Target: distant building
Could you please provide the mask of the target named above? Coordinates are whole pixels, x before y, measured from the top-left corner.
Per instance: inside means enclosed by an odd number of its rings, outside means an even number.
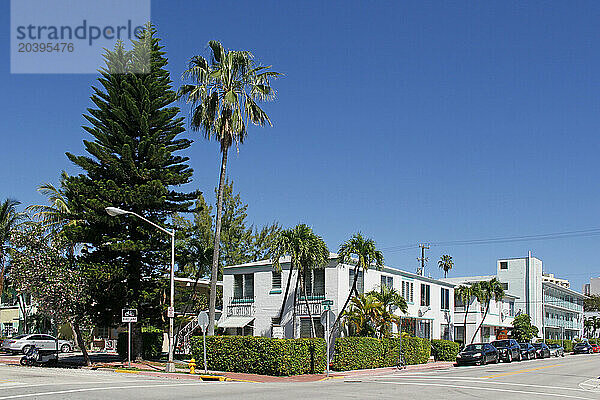
[[[506,293],[514,298],[515,314],[526,313],[531,317],[532,324],[538,327],[540,336],[550,339],[570,339],[583,337],[583,301],[585,296],[569,288],[570,284],[566,280],[557,278],[552,274],[544,274],[541,260],[531,255],[531,251],[527,257],[502,259],[497,261],[497,274],[488,276],[487,278],[495,277],[501,282]],[[466,277],[464,278],[454,278],[448,281],[456,282],[461,281],[468,282],[478,277]]]
[[[327,300],[332,302],[331,309],[338,314],[348,295],[354,276],[354,265],[338,263],[338,255],[331,253],[329,263],[325,268],[312,270],[306,281],[306,300],[300,289],[294,296],[297,271],[292,271],[292,282],[288,296],[284,299],[286,285],[290,272],[290,260],[288,256],[281,260],[282,272],[275,271],[270,260],[265,260],[244,264],[225,267],[223,275],[223,315],[216,325],[220,328],[224,328],[225,334],[291,338],[307,337],[311,335],[311,325],[310,316],[312,316],[317,336],[323,336],[323,327],[318,318],[324,310],[323,302]],[[358,276],[357,287],[360,293],[377,290],[383,285],[396,289],[408,302],[408,312],[405,314],[395,313],[403,316],[402,330],[414,336],[436,339],[442,338],[452,340],[455,322],[453,318],[454,300],[454,285],[449,283],[393,268],[385,267],[381,270],[370,268],[365,274],[361,271]],[[284,305],[283,314],[279,319],[281,305]]]
[[[590,283],[587,283],[583,285],[583,294],[587,296],[598,295],[600,295],[600,277],[596,278],[592,278],[590,279]]]
[[[18,295],[14,292],[10,290],[5,290],[0,297],[0,337],[11,337],[21,333],[25,332],[25,322],[27,318],[35,313],[36,307],[32,305],[31,296],[29,295]]]

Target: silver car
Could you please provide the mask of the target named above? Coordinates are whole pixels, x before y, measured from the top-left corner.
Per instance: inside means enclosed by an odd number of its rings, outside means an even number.
[[[1,349],[13,353],[25,353],[33,346],[43,350],[55,350],[57,347],[56,338],[52,336],[44,334],[29,334],[25,335],[20,335],[3,341]],[[72,343],[68,341],[58,339],[58,349],[64,353],[72,351],[73,347]]]

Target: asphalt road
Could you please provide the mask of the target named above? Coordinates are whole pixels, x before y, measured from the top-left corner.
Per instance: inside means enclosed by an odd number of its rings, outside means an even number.
[[[517,362],[479,367],[454,367],[449,369],[417,373],[402,372],[368,376],[354,377],[350,373],[347,377],[309,383],[280,383],[202,382],[156,378],[105,371],[98,371],[8,366],[0,365],[0,400],[19,399],[195,399],[204,398],[235,399],[334,399],[402,398],[407,399],[467,399],[488,397],[518,399],[600,399],[600,354]]]

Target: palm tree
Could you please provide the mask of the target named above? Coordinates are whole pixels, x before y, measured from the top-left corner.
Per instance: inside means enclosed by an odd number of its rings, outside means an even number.
[[[480,324],[475,332],[471,341],[473,344],[474,339],[481,328],[489,311],[491,300],[499,301],[503,298],[505,293],[503,288],[500,282],[495,278],[494,278],[489,281],[485,281],[479,282],[475,286],[474,293],[480,304],[485,304],[485,311]]]
[[[354,269],[354,279],[347,298],[332,328],[330,336],[332,336],[338,323],[353,295],[359,295],[356,287],[359,274],[362,270],[363,273],[368,270],[370,266],[374,264],[375,268],[380,269],[383,267],[383,262],[384,258],[382,252],[376,249],[375,242],[371,239],[365,239],[359,231],[340,246],[338,253],[339,257],[338,262],[343,264],[356,261]]]
[[[194,83],[183,85],[179,91],[179,98],[183,97],[192,105],[191,126],[193,130],[202,130],[206,139],[214,139],[219,142],[222,155],[217,202],[217,210],[210,287],[209,320],[209,335],[214,335],[214,327],[216,296],[216,285],[219,269],[219,249],[224,187],[228,152],[231,146],[242,144],[247,135],[247,122],[261,126],[267,124],[272,125],[268,115],[259,107],[258,102],[274,100],[276,94],[270,85],[270,80],[279,77],[279,73],[270,70],[270,66],[263,66],[255,62],[251,53],[247,51],[225,50],[220,42],[212,40],[208,44],[212,52],[210,62],[201,56],[194,56],[190,61],[188,69],[183,74],[183,79],[191,79]]]
[[[444,278],[448,277],[447,276],[447,273],[453,268],[454,264],[452,257],[449,255],[442,255],[439,260],[438,263],[439,268],[443,270],[444,272]]]
[[[466,285],[462,285],[455,289],[455,296],[461,300],[464,305],[464,316],[463,339],[463,345],[466,344],[467,336],[466,338],[467,326],[467,319],[471,300],[474,295],[474,291],[472,287]]]
[[[3,293],[4,285],[5,265],[6,261],[7,245],[10,239],[11,234],[24,218],[25,214],[17,211],[17,206],[21,203],[12,199],[6,199],[4,202],[0,203],[0,295]]]
[[[315,268],[324,268],[329,260],[329,252],[325,243],[322,238],[314,233],[311,228],[304,224],[300,224],[293,228],[282,231],[270,250],[269,254],[275,270],[281,272],[281,258],[287,255],[290,256],[290,268],[282,304],[280,309],[279,318],[281,319],[284,311],[285,305],[288,296],[292,275],[295,268],[296,272],[296,287],[294,295],[294,307],[297,297],[297,292],[299,285],[302,290],[304,299],[310,319],[312,336],[316,336],[314,324],[308,301],[308,295],[306,291],[306,276]]]
[[[371,293],[360,294],[351,298],[351,303],[347,310],[342,315],[348,334],[358,336],[375,336],[377,326],[381,324],[381,319],[384,308],[382,303]]]
[[[46,183],[39,186],[38,191],[47,197],[49,205],[32,205],[27,207],[26,210],[32,213],[33,219],[39,223],[42,229],[51,241],[56,240],[63,236],[68,227],[73,227],[84,222],[75,217],[64,190],[66,182],[69,177],[65,171],[62,171],[60,181],[60,187],[57,187],[51,183]],[[86,365],[91,365],[91,360],[87,351],[84,338],[81,332],[80,322],[78,318],[74,316],[69,320],[77,343],[81,350]],[[69,240],[68,253],[68,257],[72,266],[75,262],[75,250],[76,244]]]
[[[386,337],[390,335],[392,330],[392,324],[400,325],[401,321],[401,318],[395,315],[395,311],[398,310],[403,313],[407,313],[408,307],[406,301],[397,290],[388,287],[384,285],[382,285],[379,291],[375,290],[368,293],[381,303],[382,309],[378,323],[379,333],[381,337]]]
[[[596,317],[591,317],[593,318],[589,318],[585,319],[584,324],[585,332],[586,337],[591,337],[596,336],[591,332],[595,331],[594,327],[595,325],[595,321]]]

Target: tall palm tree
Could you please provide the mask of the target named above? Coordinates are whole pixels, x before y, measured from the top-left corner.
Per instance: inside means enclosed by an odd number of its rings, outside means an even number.
[[[210,62],[202,56],[194,56],[190,61],[188,69],[183,73],[183,79],[191,79],[194,83],[183,85],[179,91],[179,97],[183,97],[192,106],[191,129],[203,131],[205,138],[214,139],[219,142],[222,155],[217,202],[217,208],[210,287],[209,320],[209,335],[214,335],[214,327],[216,296],[216,285],[219,269],[219,249],[224,187],[228,152],[231,146],[242,144],[247,135],[247,124],[251,123],[258,126],[272,125],[268,115],[259,107],[258,102],[274,100],[275,93],[270,84],[271,80],[280,76],[280,74],[270,70],[270,66],[263,66],[255,62],[251,53],[246,51],[225,50],[221,43],[213,40],[207,43],[211,50]]]
[[[448,277],[447,276],[447,273],[452,269],[454,265],[453,258],[449,255],[442,255],[439,260],[438,263],[439,268],[443,270],[444,272],[444,278]]]
[[[401,323],[400,317],[396,316],[394,311],[398,310],[402,313],[406,313],[408,309],[406,301],[397,290],[388,287],[384,285],[382,285],[379,291],[375,290],[368,293],[381,303],[382,307],[379,320],[377,325],[379,329],[379,335],[382,337],[386,337],[390,335],[392,331],[392,325],[395,324],[397,325]]]
[[[298,286],[303,292],[303,296],[310,320],[312,336],[316,336],[314,324],[308,301],[308,294],[306,291],[306,277],[316,268],[324,268],[329,260],[329,252],[325,243],[322,238],[314,233],[311,228],[304,224],[300,224],[293,228],[282,231],[270,250],[269,253],[275,270],[281,272],[281,258],[287,255],[290,256],[290,268],[282,304],[280,310],[279,318],[281,319],[284,311],[285,305],[288,295],[291,281],[294,270],[296,270],[296,287],[294,295],[294,300],[296,302]]]
[[[470,304],[474,294],[474,289],[470,286],[462,285],[455,289],[455,296],[461,300],[464,305],[464,314],[463,337],[463,344],[466,344],[467,336],[466,338],[467,326],[467,320]]]
[[[370,293],[365,294],[360,294],[352,298],[349,306],[342,316],[347,330],[348,334],[358,336],[375,336],[377,326],[382,325],[380,321],[384,310],[383,305],[377,298]]]
[[[481,321],[478,327],[473,336],[471,342],[472,344],[477,334],[481,328],[489,311],[491,300],[499,301],[503,298],[505,293],[503,288],[500,282],[495,278],[494,278],[489,281],[478,282],[478,285],[476,285],[475,294],[480,304],[485,304],[485,311]]]
[[[7,246],[12,233],[22,221],[25,217],[25,214],[17,211],[17,206],[21,203],[13,199],[5,199],[0,205],[0,296],[3,292],[4,286],[4,281]]]
[[[37,190],[48,198],[48,204],[44,205],[32,205],[27,207],[26,210],[32,213],[33,219],[39,223],[43,230],[50,240],[55,240],[64,235],[67,228],[83,223],[83,221],[76,218],[73,213],[64,189],[67,180],[69,176],[65,171],[62,171],[60,181],[60,187],[57,187],[51,183],[46,183],[39,186]],[[86,365],[91,365],[91,360],[87,351],[84,339],[81,330],[79,319],[74,316],[69,320],[77,343],[81,350]],[[75,262],[75,251],[76,243],[69,241],[68,252],[69,261],[73,266]]]
[[[354,268],[354,278],[347,298],[337,317],[330,335],[333,336],[334,332],[350,300],[355,295],[359,295],[356,287],[359,273],[367,271],[373,264],[376,269],[382,269],[384,257],[382,252],[376,249],[375,243],[373,239],[365,239],[359,231],[340,246],[338,253],[339,257],[338,261],[343,264],[356,261]]]

